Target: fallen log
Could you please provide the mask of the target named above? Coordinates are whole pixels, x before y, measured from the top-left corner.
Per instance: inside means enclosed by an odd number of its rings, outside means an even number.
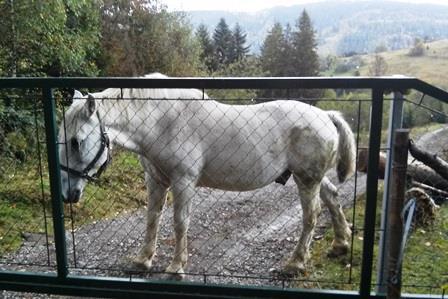
[[[439,174],[443,178],[448,181],[448,163],[441,159],[436,154],[432,154],[417,147],[413,141],[414,140],[409,140],[409,151],[413,157],[429,167]]]
[[[441,190],[425,184],[414,181],[411,182],[412,186],[420,188],[430,193],[438,196],[442,196],[448,198],[448,192]]]
[[[441,190],[425,184],[414,181],[412,181],[410,185],[414,188],[418,188],[424,190],[427,194],[431,196],[431,197],[437,205],[439,205],[447,201],[448,199],[448,192]]]
[[[435,188],[444,191],[448,192],[448,180],[440,175],[430,167],[426,165],[421,162],[417,162],[413,159],[408,161],[407,174],[413,180]],[[357,170],[363,172],[367,173],[368,167],[368,149],[361,149],[358,154]],[[384,179],[387,158],[385,153],[381,152],[379,155],[379,166],[378,179]]]

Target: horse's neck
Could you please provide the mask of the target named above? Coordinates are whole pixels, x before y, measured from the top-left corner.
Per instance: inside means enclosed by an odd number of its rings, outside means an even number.
[[[116,101],[111,101],[107,103],[103,103],[102,107],[103,123],[110,137],[111,141],[115,144],[137,153],[141,153],[145,144],[148,142],[150,129],[155,127],[162,116],[167,113],[169,106],[166,101],[156,100],[120,100]]]

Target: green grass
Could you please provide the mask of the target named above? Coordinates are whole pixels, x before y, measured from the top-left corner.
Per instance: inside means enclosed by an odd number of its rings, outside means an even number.
[[[405,252],[403,267],[403,292],[412,293],[442,293],[442,286],[448,284],[448,204],[444,204],[439,211],[433,227],[418,228],[411,233]],[[317,282],[308,282],[299,286],[318,288],[335,288],[345,290],[359,290],[362,256],[362,231],[364,215],[365,203],[365,196],[363,195],[356,201],[354,222],[356,229],[353,238],[353,258],[350,254],[336,259],[327,257],[326,253],[330,247],[334,232],[330,228],[325,232],[322,239],[313,242],[312,249],[311,268],[306,278]],[[379,234],[376,233],[376,245],[374,249],[374,257],[372,285],[376,285],[376,268]],[[382,193],[380,191],[377,208],[376,227],[379,227]],[[347,218],[353,222],[353,208],[345,210]]]
[[[0,176],[0,256],[18,249],[22,243],[24,233],[43,233],[47,231],[52,235],[51,211],[50,196],[47,170],[43,168],[43,182],[42,186],[36,160],[19,164],[11,160],[2,160],[3,172]],[[81,204],[64,205],[66,220],[66,228],[71,229],[73,224],[73,228],[102,219],[115,217],[125,212],[134,210],[146,203],[147,196],[142,169],[136,156],[127,152],[119,151],[114,154],[112,165],[103,175],[99,184],[87,184]],[[44,210],[47,216],[48,223],[45,223]],[[43,161],[43,166],[47,162]]]
[[[43,193],[38,169],[34,160],[23,164],[3,160],[0,176],[0,256],[17,249],[23,243],[23,233],[43,233],[47,230],[52,234],[48,178],[44,168]],[[89,184],[85,191],[83,200],[80,204],[65,206],[66,228],[71,230],[73,220],[74,228],[103,219],[116,217],[123,213],[135,210],[145,204],[147,196],[141,167],[135,154],[119,151],[114,154],[112,166],[103,174],[100,184]],[[448,283],[448,203],[440,209],[434,228],[418,228],[411,236],[406,250],[403,271],[404,292],[426,293],[430,292],[441,293],[441,286]],[[305,278],[310,281],[299,284],[300,287],[324,288],[351,290],[359,290],[362,253],[362,232],[365,203],[365,199],[362,195],[354,208],[345,211],[350,222],[354,222],[356,228],[353,240],[353,259],[350,255],[335,259],[327,258],[326,253],[330,246],[333,232],[330,228],[323,233],[323,238],[313,242],[310,269]],[[431,126],[411,131],[411,136],[417,136],[440,127],[439,125]],[[378,200],[377,219],[377,227],[379,227],[381,200]],[[42,210],[46,211],[49,222],[46,228]],[[422,286],[434,286],[430,291]],[[373,274],[373,284],[377,275]],[[375,274],[376,261],[373,266]],[[375,262],[377,249],[375,246]]]
[[[448,40],[442,40],[425,44],[427,48],[424,55],[420,57],[412,57],[408,55],[410,49],[405,49],[380,53],[387,63],[387,70],[385,75],[394,75],[398,74],[412,77],[416,77],[436,86],[444,88],[448,88]],[[326,72],[325,75],[348,76],[353,76],[356,70],[362,76],[369,76],[369,69],[375,56],[371,54],[360,56],[364,63],[357,69],[352,69],[344,73],[336,73],[332,70]],[[341,60],[350,60],[350,56],[349,58],[344,58]]]
[[[103,175],[99,183],[89,184],[85,190],[81,204],[71,205],[66,205],[66,214],[69,219],[73,219],[75,226],[77,226],[100,219],[115,217],[121,213],[134,210],[146,204],[147,196],[146,188],[144,182],[144,177],[142,168],[135,154],[123,151],[119,151],[114,155],[112,164]]]

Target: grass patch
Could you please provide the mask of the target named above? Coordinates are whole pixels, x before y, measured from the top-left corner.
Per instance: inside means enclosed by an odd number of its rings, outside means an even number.
[[[24,233],[52,233],[50,190],[48,180],[48,169],[43,169],[43,179],[41,184],[40,174],[37,161],[32,161],[17,164],[13,161],[2,160],[3,172],[0,176],[0,256],[18,249],[22,245]],[[65,205],[64,209],[67,229],[76,228],[82,225],[102,219],[115,217],[123,212],[135,210],[146,203],[147,195],[145,187],[143,171],[136,155],[123,151],[117,151],[113,156],[114,161],[101,178],[100,183],[88,184],[84,191],[84,195],[81,204]],[[42,163],[46,168],[46,160]]]
[[[406,246],[403,264],[403,286],[402,291],[406,293],[430,293],[441,294],[443,285],[448,284],[448,204],[443,204],[439,210],[436,221],[432,227],[418,228],[412,232]],[[355,208],[355,222],[356,228],[353,239],[353,256],[351,260],[349,255],[334,259],[327,257],[326,253],[330,248],[333,235],[332,229],[328,229],[324,234],[322,239],[313,242],[312,249],[311,268],[307,278],[315,282],[299,285],[307,287],[347,290],[359,290],[359,286],[361,274],[362,252],[362,233],[365,205],[365,194],[358,198]],[[376,245],[374,249],[374,259],[372,281],[372,285],[376,284],[376,266],[378,248],[379,234],[376,233]],[[382,192],[379,192],[377,204],[376,227],[379,227],[381,207]],[[352,219],[353,208],[345,211],[347,219]]]
[[[67,218],[73,221],[76,227],[100,219],[105,219],[115,217],[124,212],[134,210],[146,204],[147,198],[147,194],[144,179],[143,170],[136,155],[125,151],[118,151],[113,158],[113,162],[103,175],[98,183],[89,184],[84,191],[82,202],[79,204],[65,206]]]

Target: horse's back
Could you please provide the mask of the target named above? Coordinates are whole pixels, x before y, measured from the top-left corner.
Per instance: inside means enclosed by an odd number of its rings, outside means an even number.
[[[209,115],[208,120],[202,123],[202,134],[198,140],[204,152],[204,162],[201,181],[202,185],[224,189],[239,190],[248,190],[258,188],[272,182],[288,168],[297,173],[301,170],[309,171],[312,165],[320,165],[327,169],[333,161],[334,152],[337,145],[337,131],[326,114],[321,110],[306,104],[292,101],[278,101],[248,106],[225,105],[214,102],[204,102],[205,109]]]

